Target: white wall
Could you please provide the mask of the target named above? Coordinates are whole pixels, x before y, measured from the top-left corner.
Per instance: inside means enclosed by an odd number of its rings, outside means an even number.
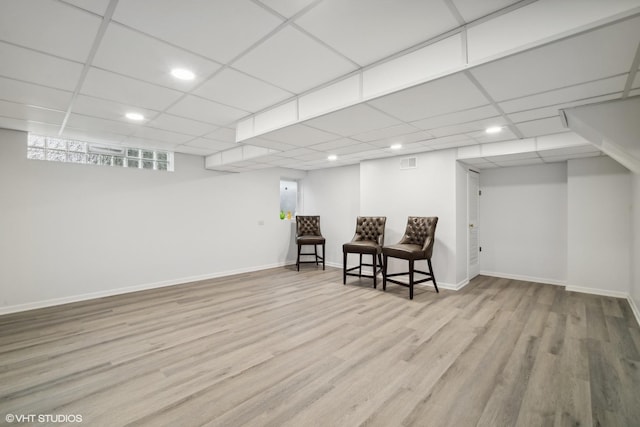
[[[271,169],[252,173],[221,175],[204,169],[202,157],[176,154],[176,171],[171,173],[26,160],[26,133],[0,129],[0,313],[142,288],[175,283],[278,265],[294,259],[293,223],[279,220],[279,180],[282,173],[291,177],[291,171]]]
[[[456,257],[456,227],[457,223],[456,208],[456,150],[443,150],[438,151],[410,155],[417,157],[417,169],[400,170],[400,157],[373,160],[362,162],[360,166],[360,214],[367,216],[387,216],[385,244],[393,244],[399,241],[405,230],[408,216],[439,216],[432,262],[437,283],[445,287],[458,287]],[[406,262],[390,259],[389,272],[402,271],[407,269]]]
[[[303,204],[303,213],[307,215],[321,215],[321,229],[326,241],[326,264],[342,268],[342,245],[352,239],[355,231],[356,218],[359,214],[360,208],[360,187],[359,182],[360,176],[359,165],[348,166],[309,171],[306,177],[302,180]]]
[[[640,174],[634,174],[632,178],[632,200],[633,204],[632,213],[632,226],[633,230],[632,237],[631,264],[631,285],[630,294],[636,310],[640,310],[640,224]],[[639,322],[640,320],[640,312],[636,312]]]
[[[549,164],[481,170],[479,183],[481,188],[479,230],[481,251],[480,260],[482,274],[487,274],[553,284],[564,284],[567,277],[567,178],[566,163]]]
[[[568,266],[567,289],[574,290],[601,293],[612,295],[627,296],[631,287],[631,236],[632,232],[631,207],[631,174],[627,169],[608,157],[568,160]]]

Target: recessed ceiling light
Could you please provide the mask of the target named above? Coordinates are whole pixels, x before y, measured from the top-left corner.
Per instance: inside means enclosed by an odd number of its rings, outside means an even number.
[[[495,134],[501,132],[503,128],[500,126],[491,126],[493,127],[489,127],[484,131],[488,134]]]
[[[333,161],[337,160],[337,155],[332,155],[334,154],[330,155],[329,154],[328,159],[329,161]]]
[[[171,75],[178,79],[183,80],[192,80],[195,78],[195,74],[191,71],[186,69],[178,68],[176,68],[171,70]]]
[[[391,144],[390,149],[394,150],[398,150],[398,149],[402,148],[402,144],[397,143],[392,145]]]
[[[133,112],[128,112],[130,113],[126,113],[126,118],[127,118],[134,121],[140,121],[144,120],[144,116],[142,114]]]

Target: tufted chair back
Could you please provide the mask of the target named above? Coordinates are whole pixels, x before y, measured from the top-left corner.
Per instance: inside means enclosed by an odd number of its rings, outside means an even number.
[[[296,233],[297,237],[302,236],[321,236],[320,225],[320,216],[296,216]]]
[[[356,232],[353,240],[358,241],[365,240],[377,242],[381,247],[384,243],[384,234],[386,219],[386,217],[366,217],[359,216],[357,217]]]
[[[405,233],[400,242],[402,244],[413,244],[421,246],[426,258],[431,258],[433,247],[435,240],[435,231],[438,220],[438,217],[413,217],[409,216]]]

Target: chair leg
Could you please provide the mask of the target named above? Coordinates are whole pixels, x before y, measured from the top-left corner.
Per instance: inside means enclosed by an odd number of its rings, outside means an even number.
[[[297,271],[299,271],[300,265],[300,261],[301,245],[302,244],[298,243],[297,259],[296,263],[297,269]]]
[[[377,287],[377,276],[376,271],[377,273],[376,258],[376,254],[372,254],[373,262],[372,260],[373,276],[373,286],[375,290]]]
[[[436,292],[439,293],[439,292],[436,281],[433,271],[431,260],[432,259],[427,259],[429,270]]]
[[[414,288],[414,260],[409,260],[409,282],[410,296],[410,300],[414,299],[413,298]]]
[[[359,277],[361,277],[362,263],[362,254],[359,254]]]
[[[316,266],[318,266],[318,260],[317,245],[314,245],[314,250]]]
[[[347,260],[347,252],[344,252],[343,250],[343,285],[347,284],[346,283],[346,278]]]
[[[325,270],[325,245],[323,242],[322,247],[322,258],[323,270]]]
[[[388,263],[388,259],[387,255],[384,255],[384,261],[382,262],[383,276],[383,291],[386,291],[387,267]]]

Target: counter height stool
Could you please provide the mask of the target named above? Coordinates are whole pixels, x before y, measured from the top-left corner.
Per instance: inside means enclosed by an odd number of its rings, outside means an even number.
[[[413,299],[414,284],[432,281],[436,291],[439,292],[433,272],[431,260],[435,238],[435,231],[438,220],[438,217],[408,217],[407,225],[404,236],[397,244],[387,246],[382,249],[383,257],[383,290],[386,290],[386,285],[387,281],[409,287],[410,299]],[[409,265],[409,272],[387,274],[388,257],[403,259],[408,261]],[[414,270],[414,263],[418,260],[426,260],[429,272]],[[388,277],[408,275],[409,279],[409,283],[394,280]],[[419,280],[414,280],[414,273],[419,273],[427,277]]]
[[[384,234],[386,217],[368,217],[358,216],[357,218],[355,235],[350,242],[343,244],[343,284],[346,284],[346,275],[373,278],[373,288],[377,287],[376,277],[382,268],[382,247],[384,243]],[[355,253],[359,255],[359,265],[351,268],[347,269],[347,257],[349,253]],[[362,266],[372,266],[372,275],[362,275]],[[372,264],[363,263],[363,254],[372,255]],[[358,273],[351,273],[351,271],[358,269]]]
[[[298,248],[296,265],[299,272],[301,262],[302,263],[314,263],[318,266],[318,260],[322,261],[323,271],[325,268],[325,262],[324,258],[325,254],[325,238],[321,235],[320,226],[320,216],[296,216],[296,240]],[[303,245],[314,245],[314,253],[301,253],[301,249]],[[300,261],[300,256],[307,256],[307,255],[316,257],[313,261]],[[317,246],[322,244],[322,256],[318,255]]]

